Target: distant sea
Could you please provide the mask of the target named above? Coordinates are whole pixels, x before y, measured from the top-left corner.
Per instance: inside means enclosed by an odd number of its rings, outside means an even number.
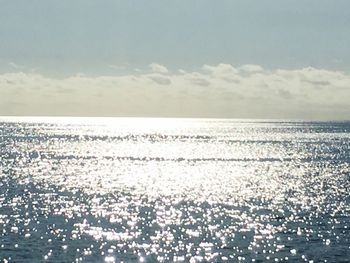
[[[95,118],[22,118],[0,117],[0,259],[4,262],[270,262],[350,262],[350,122],[312,122],[211,119]]]

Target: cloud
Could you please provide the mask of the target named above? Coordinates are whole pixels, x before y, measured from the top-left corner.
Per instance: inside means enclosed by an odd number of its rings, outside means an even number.
[[[287,90],[282,89],[278,89],[277,92],[277,93],[281,98],[286,99],[291,99],[293,97],[291,93]]]
[[[196,85],[206,87],[210,85],[210,82],[207,80],[203,78],[193,78],[189,80],[191,81],[191,83]]]
[[[282,118],[313,119],[350,119],[350,75],[342,72],[312,68],[306,68],[291,70],[278,69],[274,70],[266,70],[256,65],[246,65],[239,67],[223,63],[216,65],[205,65],[197,71],[191,72],[180,70],[170,73],[165,67],[158,64],[152,64],[153,73],[135,72],[131,74],[93,77],[86,75],[75,75],[62,79],[51,78],[37,73],[5,73],[0,76],[0,115],[51,115],[96,116],[166,116],[189,117]]]
[[[262,72],[263,70],[263,68],[259,65],[251,64],[247,64],[242,66],[239,68],[239,70],[252,73],[255,72]]]
[[[164,73],[164,74],[169,72],[167,68],[165,66],[155,63],[153,63],[149,65],[152,71],[156,73]]]
[[[229,75],[233,75],[238,74],[238,70],[232,66],[233,65],[221,63],[216,66],[204,65],[202,68],[203,70],[208,72],[214,75],[218,76]]]
[[[210,77],[204,75],[197,72],[192,72],[194,73],[187,73],[185,74],[185,78],[189,80],[190,83],[196,85],[205,87],[210,85],[211,84],[209,80]]]
[[[325,86],[330,85],[332,84],[328,81],[322,80],[324,81],[320,80],[305,80],[303,81],[308,82],[316,86]]]
[[[148,77],[156,83],[160,85],[169,85],[171,84],[171,80],[168,78],[162,76],[156,75],[152,75]]]

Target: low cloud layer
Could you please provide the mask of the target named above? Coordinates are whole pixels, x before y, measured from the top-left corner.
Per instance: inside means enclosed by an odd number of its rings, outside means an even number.
[[[90,77],[82,75],[78,75],[63,79],[56,79],[33,73],[7,73],[0,75],[0,115],[27,115],[82,116],[139,116],[184,117],[259,118],[271,118],[336,120],[345,119],[350,119],[350,75],[341,72],[310,68],[291,70],[267,70],[258,65],[246,65],[235,67],[229,64],[205,65],[195,72],[187,72],[183,70],[171,71],[161,64],[151,64],[148,72],[127,75]]]

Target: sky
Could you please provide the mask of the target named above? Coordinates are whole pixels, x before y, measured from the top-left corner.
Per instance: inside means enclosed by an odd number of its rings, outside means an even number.
[[[234,118],[271,118],[294,119],[350,120],[350,8],[350,0],[309,0],[305,1],[289,0],[267,0],[263,1],[241,0],[202,1],[192,0],[149,0],[145,1],[127,0],[62,0],[58,1],[36,0],[0,0],[0,115],[91,116],[203,117]]]

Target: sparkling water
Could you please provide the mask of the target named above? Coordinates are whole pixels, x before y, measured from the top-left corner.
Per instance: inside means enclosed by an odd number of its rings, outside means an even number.
[[[202,119],[77,118],[4,118],[0,119],[0,259],[5,262],[164,262],[182,261],[189,262],[350,262],[350,122],[308,122]]]

